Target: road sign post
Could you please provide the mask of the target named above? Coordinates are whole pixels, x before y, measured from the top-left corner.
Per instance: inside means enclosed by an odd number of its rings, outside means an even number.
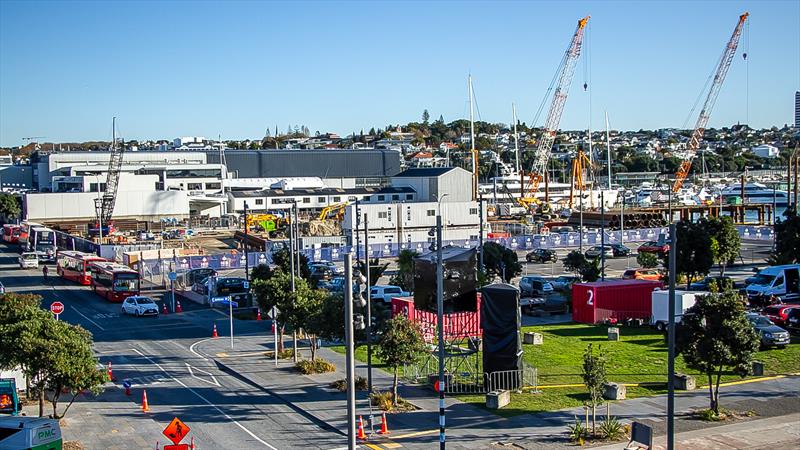
[[[64,309],[65,309],[64,304],[58,301],[51,303],[50,308],[51,313],[55,315],[55,319],[58,320],[61,313],[63,313]]]
[[[177,273],[173,271],[169,272],[168,277],[170,281],[170,285],[172,301],[172,309],[174,313],[176,311],[175,304],[175,296],[174,283],[177,278]]]
[[[275,367],[278,367],[278,351],[277,318],[278,310],[276,306],[273,306],[270,312],[271,318],[273,323],[272,323],[274,343],[274,359]]]

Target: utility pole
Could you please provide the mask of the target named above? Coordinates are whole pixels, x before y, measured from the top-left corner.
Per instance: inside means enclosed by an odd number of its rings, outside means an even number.
[[[249,245],[248,228],[248,206],[246,200],[244,203],[244,236],[245,234],[244,242],[245,268],[245,278],[249,283],[249,266],[248,249]]]
[[[289,212],[290,216],[290,236],[289,243],[290,263],[291,267],[290,271],[291,277],[291,291],[294,296],[295,290],[295,251],[294,247],[295,237],[295,231],[293,223],[294,222],[293,213],[294,207],[293,205]],[[293,361],[297,363],[297,337],[296,330],[293,330]]]
[[[354,361],[353,314],[353,295],[352,288],[347,288],[352,282],[352,253],[345,253],[345,281],[344,298],[346,361],[347,393],[347,398],[348,450],[356,450],[355,421],[355,391],[354,374],[355,370]]]
[[[484,223],[483,210],[483,198],[479,196],[479,259],[479,271],[483,273],[484,267],[484,261],[483,238]]]
[[[366,252],[365,257],[365,274],[367,287],[366,292],[366,297],[367,321],[366,325],[367,351],[367,370],[368,392],[372,393],[372,345],[372,334],[371,336],[372,327],[371,318],[372,320],[371,309],[371,296],[370,287],[371,283],[370,276],[370,263],[369,252]],[[368,220],[368,214],[365,212],[363,217],[365,238],[364,237],[365,246],[368,250],[369,235]],[[370,415],[370,421],[369,425],[371,430],[372,424],[372,415]]]
[[[669,310],[668,323],[668,391],[667,414],[668,418],[667,429],[667,450],[674,450],[674,385],[675,369],[674,365],[675,355],[675,289],[676,267],[676,250],[677,252],[676,228],[675,224],[670,220],[669,230],[670,236],[669,259],[669,299],[668,306]]]
[[[437,227],[436,231],[437,253],[437,317],[438,339],[439,379],[439,414],[440,436],[440,450],[444,450],[446,446],[445,421],[445,396],[446,384],[444,372],[445,370],[445,360],[443,326],[443,270],[442,247],[442,222],[441,215],[437,215]]]

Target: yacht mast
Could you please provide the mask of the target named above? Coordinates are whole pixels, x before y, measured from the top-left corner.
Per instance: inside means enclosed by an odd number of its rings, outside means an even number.
[[[609,190],[611,190],[612,178],[611,153],[610,143],[608,115],[606,111],[605,114],[606,133],[607,147],[607,163],[608,181],[607,185]]]
[[[516,164],[515,168],[517,173],[520,173],[521,165],[520,154],[518,142],[517,121],[516,111],[514,102],[512,104],[513,124],[513,128],[515,144],[515,158]]]
[[[471,74],[468,77],[469,98],[470,106],[470,139],[473,175],[472,188],[473,200],[477,200],[478,191],[477,187],[478,173],[478,162],[477,151],[475,147],[474,117],[473,99],[474,95]]]

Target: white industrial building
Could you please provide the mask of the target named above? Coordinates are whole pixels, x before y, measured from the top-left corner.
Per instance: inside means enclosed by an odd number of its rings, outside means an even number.
[[[97,193],[89,192],[71,192],[69,193],[26,193],[23,198],[23,216],[26,220],[47,223],[90,221],[97,218],[96,201],[99,197]],[[114,219],[128,219],[140,221],[157,221],[163,218],[174,218],[179,220],[189,218],[189,197],[187,192],[183,191],[122,191],[118,192],[113,215]]]
[[[763,144],[751,148],[751,152],[756,156],[763,158],[776,158],[780,156],[780,150],[778,147],[768,144]]]

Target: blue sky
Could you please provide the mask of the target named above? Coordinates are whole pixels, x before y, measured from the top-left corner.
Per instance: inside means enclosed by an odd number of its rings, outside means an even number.
[[[800,84],[800,1],[448,2],[85,2],[4,1],[0,1],[0,146],[24,145],[23,136],[46,136],[43,140],[61,142],[111,138],[111,117],[116,115],[122,135],[128,140],[197,135],[227,139],[262,137],[267,127],[284,132],[288,125],[306,125],[313,131],[350,132],[420,119],[423,109],[448,121],[468,117],[467,74],[472,73],[481,120],[511,122],[511,102],[517,102],[518,117],[530,125],[579,18],[591,14],[586,46],[578,67],[561,124],[563,129],[602,128],[604,111],[608,111],[612,129],[681,127],[743,10],[751,13],[749,25],[711,118],[711,127],[749,121],[753,127],[782,126],[793,121],[793,97]],[[741,56],[749,35],[748,68]],[[589,74],[589,93],[581,87]]]

